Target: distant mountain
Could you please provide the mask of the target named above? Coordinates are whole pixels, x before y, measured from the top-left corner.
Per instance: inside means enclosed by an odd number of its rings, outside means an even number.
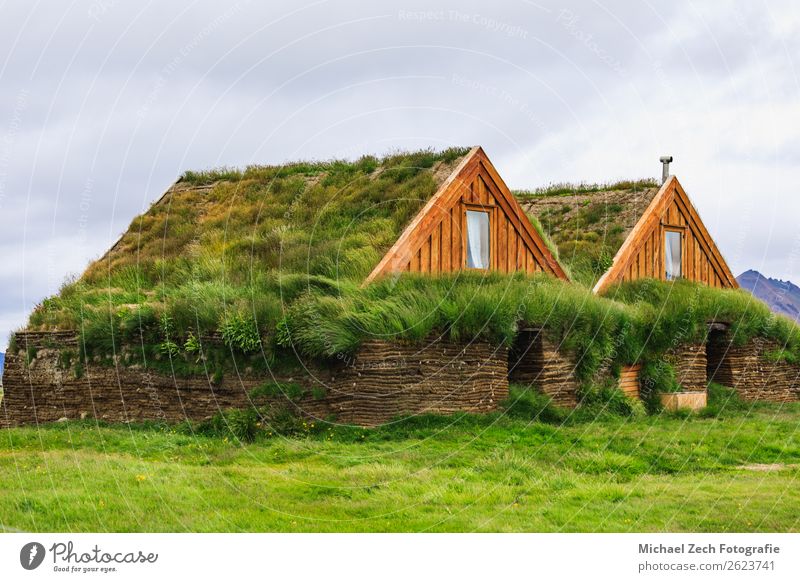
[[[748,270],[737,277],[740,286],[749,291],[756,297],[765,302],[773,312],[785,315],[800,323],[800,287],[790,282],[766,277],[755,270]]]

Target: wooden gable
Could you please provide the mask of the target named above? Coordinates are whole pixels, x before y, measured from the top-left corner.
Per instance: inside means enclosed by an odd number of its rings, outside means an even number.
[[[682,272],[680,277],[693,281],[701,282],[716,288],[739,288],[736,280],[687,195],[675,176],[670,176],[653,199],[615,256],[611,268],[603,275],[594,288],[595,293],[601,293],[613,284],[647,277],[666,280],[666,270],[664,261],[666,232],[670,231],[680,233]]]
[[[458,271],[466,268],[466,213],[469,209],[489,213],[489,269],[505,273],[519,271],[529,273],[544,272],[565,280],[568,278],[482,149],[477,147],[472,149],[413,220],[364,282],[368,283],[381,276],[406,271],[435,274]]]

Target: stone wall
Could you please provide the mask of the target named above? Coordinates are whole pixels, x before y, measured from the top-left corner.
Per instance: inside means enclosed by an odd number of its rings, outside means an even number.
[[[364,343],[353,361],[337,373],[327,400],[340,421],[368,426],[383,423],[401,415],[422,413],[487,412],[494,410],[508,396],[507,351],[505,347],[495,347],[482,341],[463,345],[447,341],[430,341],[419,343],[372,340]]]
[[[37,332],[21,332],[16,335],[16,350],[7,354],[4,377],[5,381],[1,425],[14,425],[49,422],[61,419],[95,418],[110,422],[157,420],[169,422],[207,419],[218,411],[229,408],[242,408],[249,405],[248,392],[264,382],[265,378],[227,376],[217,384],[204,377],[176,378],[141,369],[108,366],[87,362],[78,375],[73,366],[65,366],[61,359],[63,350],[72,350],[77,354],[77,338],[74,333],[64,332],[43,333]],[[323,404],[308,397],[298,404],[321,416],[329,412]]]
[[[705,391],[707,384],[707,369],[706,344],[684,344],[670,349],[664,356],[665,361],[674,367],[677,381],[682,387],[684,391]]]
[[[77,336],[70,332],[21,332],[16,335],[17,350],[6,355],[2,409],[0,427],[68,419],[95,418],[110,422],[135,422],[149,420],[172,422],[207,419],[222,409],[247,407],[250,390],[272,379],[264,377],[227,375],[217,384],[207,377],[176,378],[140,369],[86,363],[80,375],[61,361],[63,350],[77,350]],[[381,424],[401,415],[429,412],[448,413],[460,411],[483,412],[494,409],[508,394],[506,351],[481,342],[461,345],[446,341],[418,343],[367,341],[353,359],[324,369],[310,369],[302,376],[273,378],[278,381],[298,383],[308,394],[287,404],[306,416],[319,419],[335,418],[336,422],[366,426]],[[313,387],[323,387],[322,396],[312,396]]]
[[[575,362],[560,353],[556,345],[539,330],[521,330],[509,354],[508,374],[510,382],[531,385],[551,397],[554,403],[560,406],[577,407],[579,384],[575,376]]]
[[[794,365],[781,361],[776,362],[769,357],[769,353],[779,351],[781,346],[774,341],[756,337],[743,346],[733,345],[726,334],[712,334],[709,344],[709,360],[708,371],[710,379],[717,383],[736,389],[743,399],[752,401],[757,400],[777,402],[788,402],[800,400],[800,366]]]

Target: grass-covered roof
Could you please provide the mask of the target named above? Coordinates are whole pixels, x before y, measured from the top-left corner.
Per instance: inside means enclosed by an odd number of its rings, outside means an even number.
[[[89,267],[82,279],[90,282],[117,274],[134,265],[147,273],[156,268],[160,280],[170,271],[180,275],[181,268],[192,264],[193,272],[214,262],[226,267],[230,278],[250,277],[252,271],[268,270],[361,280],[378,261],[408,223],[457,165],[468,149],[454,148],[439,152],[429,151],[391,155],[380,159],[367,155],[355,161],[301,162],[278,166],[252,166],[242,171],[225,169],[201,173],[189,172],[143,215],[134,219],[129,229],[107,255]]]
[[[557,248],[559,261],[568,269],[573,280],[591,288],[610,266],[613,258],[660,188],[655,180],[639,180],[600,185],[579,185],[559,184],[538,190],[513,192],[526,212],[539,220],[543,231]]]
[[[252,166],[242,170],[224,169],[201,173],[188,172],[142,215],[135,218],[127,231],[105,256],[91,264],[79,279],[65,286],[58,296],[46,300],[33,312],[29,323],[34,327],[74,329],[94,313],[123,312],[146,305],[157,309],[167,304],[180,311],[182,307],[191,308],[200,327],[214,329],[223,310],[253,311],[268,311],[276,317],[287,296],[298,292],[305,284],[331,286],[361,283],[406,226],[468,152],[468,147],[444,150],[394,154],[381,158],[366,156],[354,161],[300,162],[279,166]]]
[[[537,214],[581,286],[541,275],[462,272],[433,277],[410,273],[362,287],[363,280],[410,221],[470,150],[464,148],[327,162],[188,173],[130,227],[114,247],[56,295],[43,301],[30,316],[30,328],[79,330],[82,341],[78,368],[89,360],[149,367],[180,375],[238,373],[242,367],[267,373],[275,365],[297,366],[297,357],[324,360],[351,354],[366,337],[420,339],[434,333],[469,341],[478,337],[500,343],[513,340],[520,320],[542,327],[576,357],[577,375],[588,382],[603,363],[627,363],[655,358],[672,337],[675,323],[688,316],[693,323],[687,341],[703,333],[705,322],[720,315],[733,324],[740,337],[759,334],[778,339],[795,358],[800,352],[800,333],[796,327],[775,319],[761,303],[741,291],[700,290],[689,283],[637,282],[616,290],[611,299],[593,294],[590,288],[657,190],[657,183],[641,182],[606,187],[516,194],[528,211]],[[220,333],[224,343],[205,341]]]

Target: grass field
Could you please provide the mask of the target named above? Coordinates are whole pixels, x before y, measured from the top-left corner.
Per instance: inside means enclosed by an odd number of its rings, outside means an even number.
[[[752,409],[691,416],[647,416],[593,420],[569,420],[555,425],[528,421],[507,415],[416,418],[379,429],[329,429],[294,438],[264,437],[246,446],[226,438],[201,436],[164,427],[99,426],[84,422],[0,431],[0,521],[6,531],[369,531],[800,531],[800,405],[759,405]]]

